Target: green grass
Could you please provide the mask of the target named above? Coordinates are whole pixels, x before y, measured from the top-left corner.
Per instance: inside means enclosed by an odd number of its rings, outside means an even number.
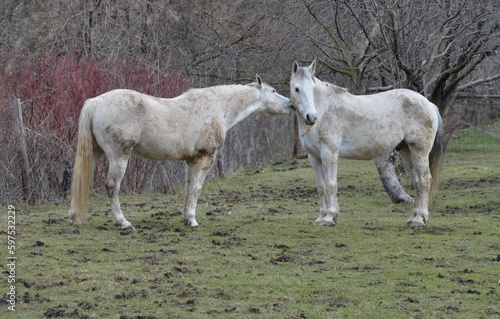
[[[472,128],[468,128],[459,131],[450,141],[448,147],[449,152],[450,151],[500,151],[500,139],[494,137],[485,133]],[[500,122],[492,124],[483,127],[484,129],[497,135],[500,135]]]
[[[93,198],[91,216],[80,229],[69,227],[67,219],[68,205],[17,206],[16,235],[16,313],[10,312],[4,303],[0,309],[2,318],[205,318],[491,318],[500,315],[500,215],[500,152],[447,153],[441,186],[431,210],[431,218],[426,229],[412,230],[405,227],[412,205],[393,205],[383,190],[372,162],[342,160],[339,169],[339,202],[341,214],[338,226],[323,228],[313,226],[319,209],[312,169],[306,160],[286,162],[241,170],[223,179],[206,184],[199,202],[197,219],[201,227],[199,231],[188,230],[182,223],[180,213],[183,203],[183,193],[121,196],[124,213],[137,229],[135,233],[123,233],[112,225],[106,197]],[[5,279],[0,285],[1,294],[9,290]],[[8,267],[4,261],[1,266],[6,279]],[[1,229],[7,224],[3,207]],[[2,245],[2,256],[6,255],[7,247]]]

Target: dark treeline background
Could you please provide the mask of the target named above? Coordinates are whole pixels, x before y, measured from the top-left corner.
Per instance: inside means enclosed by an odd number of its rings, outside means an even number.
[[[23,199],[18,150],[10,101],[17,96],[22,102],[30,167],[31,199],[36,202],[66,198],[74,158],[76,123],[83,100],[114,88],[125,87],[164,97],[176,96],[190,87],[203,87],[221,84],[252,82],[256,74],[288,96],[288,81],[292,63],[296,60],[304,64],[315,58],[319,60],[318,77],[348,88],[353,93],[364,94],[402,87],[413,89],[423,94],[438,106],[446,122],[447,137],[460,127],[460,120],[485,123],[500,117],[498,104],[500,71],[498,53],[500,42],[500,3],[496,0],[431,0],[421,1],[399,0],[349,0],[327,1],[293,0],[214,0],[210,1],[178,0],[29,0],[3,0],[0,9],[0,97],[1,101],[0,138],[4,150],[0,155],[1,202]],[[294,157],[297,141],[293,117],[270,118],[256,114],[231,130],[211,176],[219,176],[239,166]],[[183,183],[184,165],[179,162],[150,162],[133,157],[123,184],[123,190],[130,192],[167,191]],[[103,161],[95,174],[95,190],[102,191],[106,165]]]

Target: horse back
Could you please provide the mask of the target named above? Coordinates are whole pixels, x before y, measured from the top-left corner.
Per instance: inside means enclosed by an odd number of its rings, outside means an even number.
[[[420,94],[414,91],[406,89],[396,89],[371,95],[364,95],[356,96],[352,95],[352,99],[347,104],[355,111],[350,115],[352,123],[352,117],[357,115],[364,118],[367,122],[373,122],[381,132],[395,130],[403,130],[406,136],[411,133],[408,131],[415,130],[428,129],[434,131],[437,129],[438,121],[438,115],[437,107]]]
[[[213,153],[221,147],[224,139],[224,134],[216,115],[205,112],[188,103],[179,98],[169,99],[161,99],[134,91],[121,89],[111,91],[92,99],[92,103],[97,103],[93,126],[94,135],[98,144],[107,153],[133,153],[145,158],[157,160],[188,160],[195,157]]]
[[[435,106],[424,97],[414,91],[403,89],[398,89],[370,95],[352,95],[346,91],[322,101],[328,107],[324,108],[322,118],[319,122],[317,129],[319,138],[324,140],[323,143],[329,144],[330,148],[337,149],[340,157],[355,159],[372,159],[388,153],[403,142],[410,143],[424,144],[436,133],[438,122]]]

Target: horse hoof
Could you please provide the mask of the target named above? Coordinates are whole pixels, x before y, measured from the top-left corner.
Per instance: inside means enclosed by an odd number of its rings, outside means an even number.
[[[195,230],[199,230],[199,226],[197,222],[195,221],[186,221],[185,224],[190,228]]]
[[[69,223],[70,226],[74,226],[79,227],[81,226],[81,222],[77,222],[70,220]]]
[[[337,224],[333,221],[327,221],[321,220],[323,221],[316,221],[315,224],[316,226],[325,227],[323,226],[332,227],[336,225]]]
[[[79,218],[73,219],[70,218],[69,223],[69,225],[73,226],[77,226],[78,227],[82,225],[80,224],[82,224],[80,219]]]
[[[399,197],[395,200],[394,204],[405,203],[414,203],[414,199],[410,196],[406,194],[407,195]]]
[[[130,228],[121,229],[120,231],[120,235],[126,235],[131,234],[135,232],[135,229],[132,227],[128,227]]]
[[[410,196],[406,196],[408,197],[402,199],[404,202],[409,203],[414,203],[414,199]]]
[[[135,228],[130,224],[129,225],[125,225],[121,226],[121,231],[124,232],[135,232]]]
[[[420,229],[425,228],[426,225],[424,223],[415,221],[409,221],[407,224],[410,229]]]

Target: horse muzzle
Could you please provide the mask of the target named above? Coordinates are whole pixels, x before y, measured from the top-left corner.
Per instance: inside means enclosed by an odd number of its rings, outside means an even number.
[[[307,113],[304,119],[306,124],[309,125],[314,125],[316,123],[317,119],[317,115],[314,113],[309,113],[308,115]]]

